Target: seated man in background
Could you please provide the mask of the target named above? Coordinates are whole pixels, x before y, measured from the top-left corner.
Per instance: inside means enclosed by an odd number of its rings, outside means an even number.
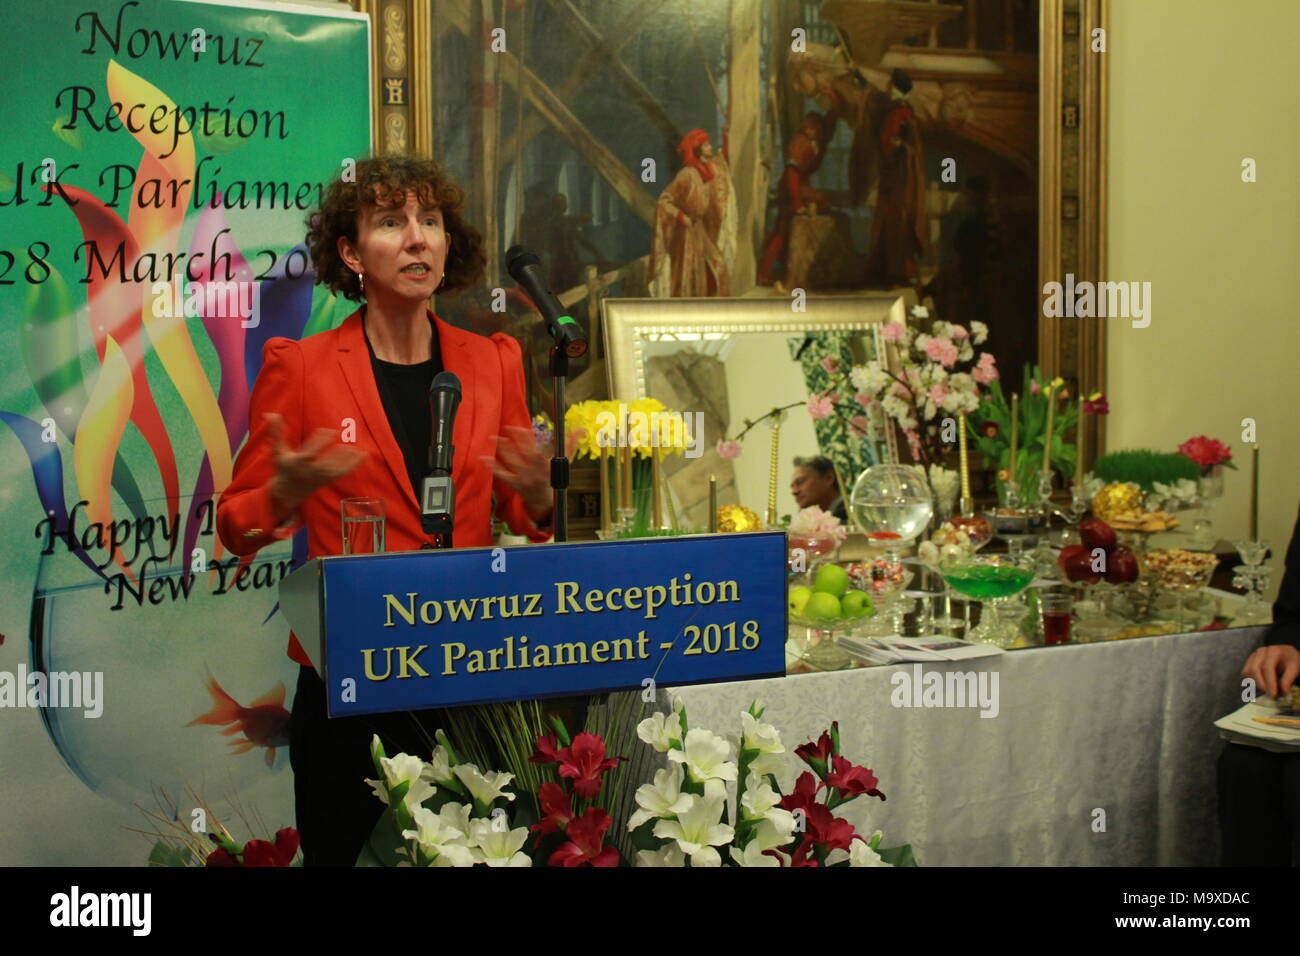
[[[794,471],[790,487],[791,493],[800,509],[816,505],[843,521],[847,523],[847,513],[845,503],[839,488],[836,474],[833,464],[827,457],[819,455],[807,458],[795,457],[794,462]]]
[[[1219,759],[1217,771],[1218,808],[1222,846],[1222,863],[1226,866],[1283,866],[1300,864],[1300,754],[1277,753],[1228,742]],[[1254,680],[1257,691],[1276,697],[1288,697],[1300,671],[1300,525],[1298,519],[1286,554],[1285,572],[1273,611],[1273,624],[1265,635],[1264,644],[1248,657],[1241,674]]]

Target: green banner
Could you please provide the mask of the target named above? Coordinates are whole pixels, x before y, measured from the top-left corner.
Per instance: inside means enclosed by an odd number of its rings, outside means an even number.
[[[267,338],[305,336],[335,326],[352,308],[317,288],[302,238],[325,184],[369,153],[369,21],[343,7],[135,0],[21,0],[8,4],[0,51],[11,75],[0,110],[0,507],[0,779],[22,778],[34,799],[7,802],[0,827],[34,834],[0,848],[0,864],[128,864],[145,860],[151,845],[122,828],[147,824],[135,806],[170,806],[181,817],[199,805],[253,808],[272,830],[291,824],[286,724],[297,670],[284,656],[288,630],[277,607],[277,581],[306,555],[305,539],[295,539],[243,566],[220,548],[212,509],[247,433],[249,397]]]

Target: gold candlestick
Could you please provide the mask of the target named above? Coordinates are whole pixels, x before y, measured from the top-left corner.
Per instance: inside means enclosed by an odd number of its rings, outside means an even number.
[[[1042,471],[1050,473],[1051,465],[1051,451],[1053,435],[1054,416],[1055,404],[1056,404],[1054,390],[1050,383],[1044,389],[1048,404],[1046,421],[1045,444],[1044,442]]]
[[[972,505],[969,476],[967,442],[967,420],[965,412],[960,412],[959,417],[959,452],[961,511],[963,515],[969,515],[973,512]]]
[[[1016,482],[1016,464],[1018,445],[1019,393],[1013,393],[1011,407],[1009,474],[1009,481]]]
[[[1252,466],[1249,523],[1249,540],[1254,541],[1259,541],[1258,526],[1258,499],[1259,477],[1259,447],[1256,443],[1252,449]]]
[[[650,453],[651,469],[652,527],[657,530],[662,527],[662,517],[660,497],[660,458],[657,447],[650,447]]]
[[[604,445],[605,435],[600,435],[599,472],[601,509],[601,530],[609,532],[611,525],[610,490],[609,483],[608,450]]]
[[[626,442],[626,432],[625,434],[623,452],[623,475],[625,500],[624,508],[635,510],[633,474],[633,457],[634,451]]]
[[[779,464],[779,441],[780,415],[773,417],[771,428],[771,453],[767,511],[767,524],[774,527],[777,522],[777,487]]]
[[[709,496],[708,529],[710,533],[717,533],[718,529],[717,524],[717,512],[718,508],[717,501],[717,484],[715,476],[710,475],[709,484]]]
[[[1086,428],[1084,414],[1082,410],[1082,398],[1079,402],[1080,411],[1078,416],[1077,429],[1076,455],[1075,486],[1081,488],[1084,474],[1084,460],[1086,444]]]

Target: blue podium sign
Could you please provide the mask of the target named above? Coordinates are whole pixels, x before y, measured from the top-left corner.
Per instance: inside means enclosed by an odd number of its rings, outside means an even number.
[[[322,657],[331,717],[641,688],[649,678],[661,686],[747,679],[784,674],[787,619],[785,534],[777,532],[751,533],[321,558]]]

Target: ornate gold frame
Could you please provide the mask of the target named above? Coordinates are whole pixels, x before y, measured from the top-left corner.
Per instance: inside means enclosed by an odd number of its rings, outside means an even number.
[[[606,369],[611,399],[629,402],[646,397],[644,343],[648,335],[656,333],[721,333],[744,334],[780,332],[837,331],[872,331],[878,354],[891,354],[877,332],[880,326],[887,321],[905,321],[906,313],[905,297],[889,294],[834,297],[808,297],[805,312],[794,311],[789,300],[773,298],[752,298],[604,299],[601,306],[603,329],[607,345]]]

